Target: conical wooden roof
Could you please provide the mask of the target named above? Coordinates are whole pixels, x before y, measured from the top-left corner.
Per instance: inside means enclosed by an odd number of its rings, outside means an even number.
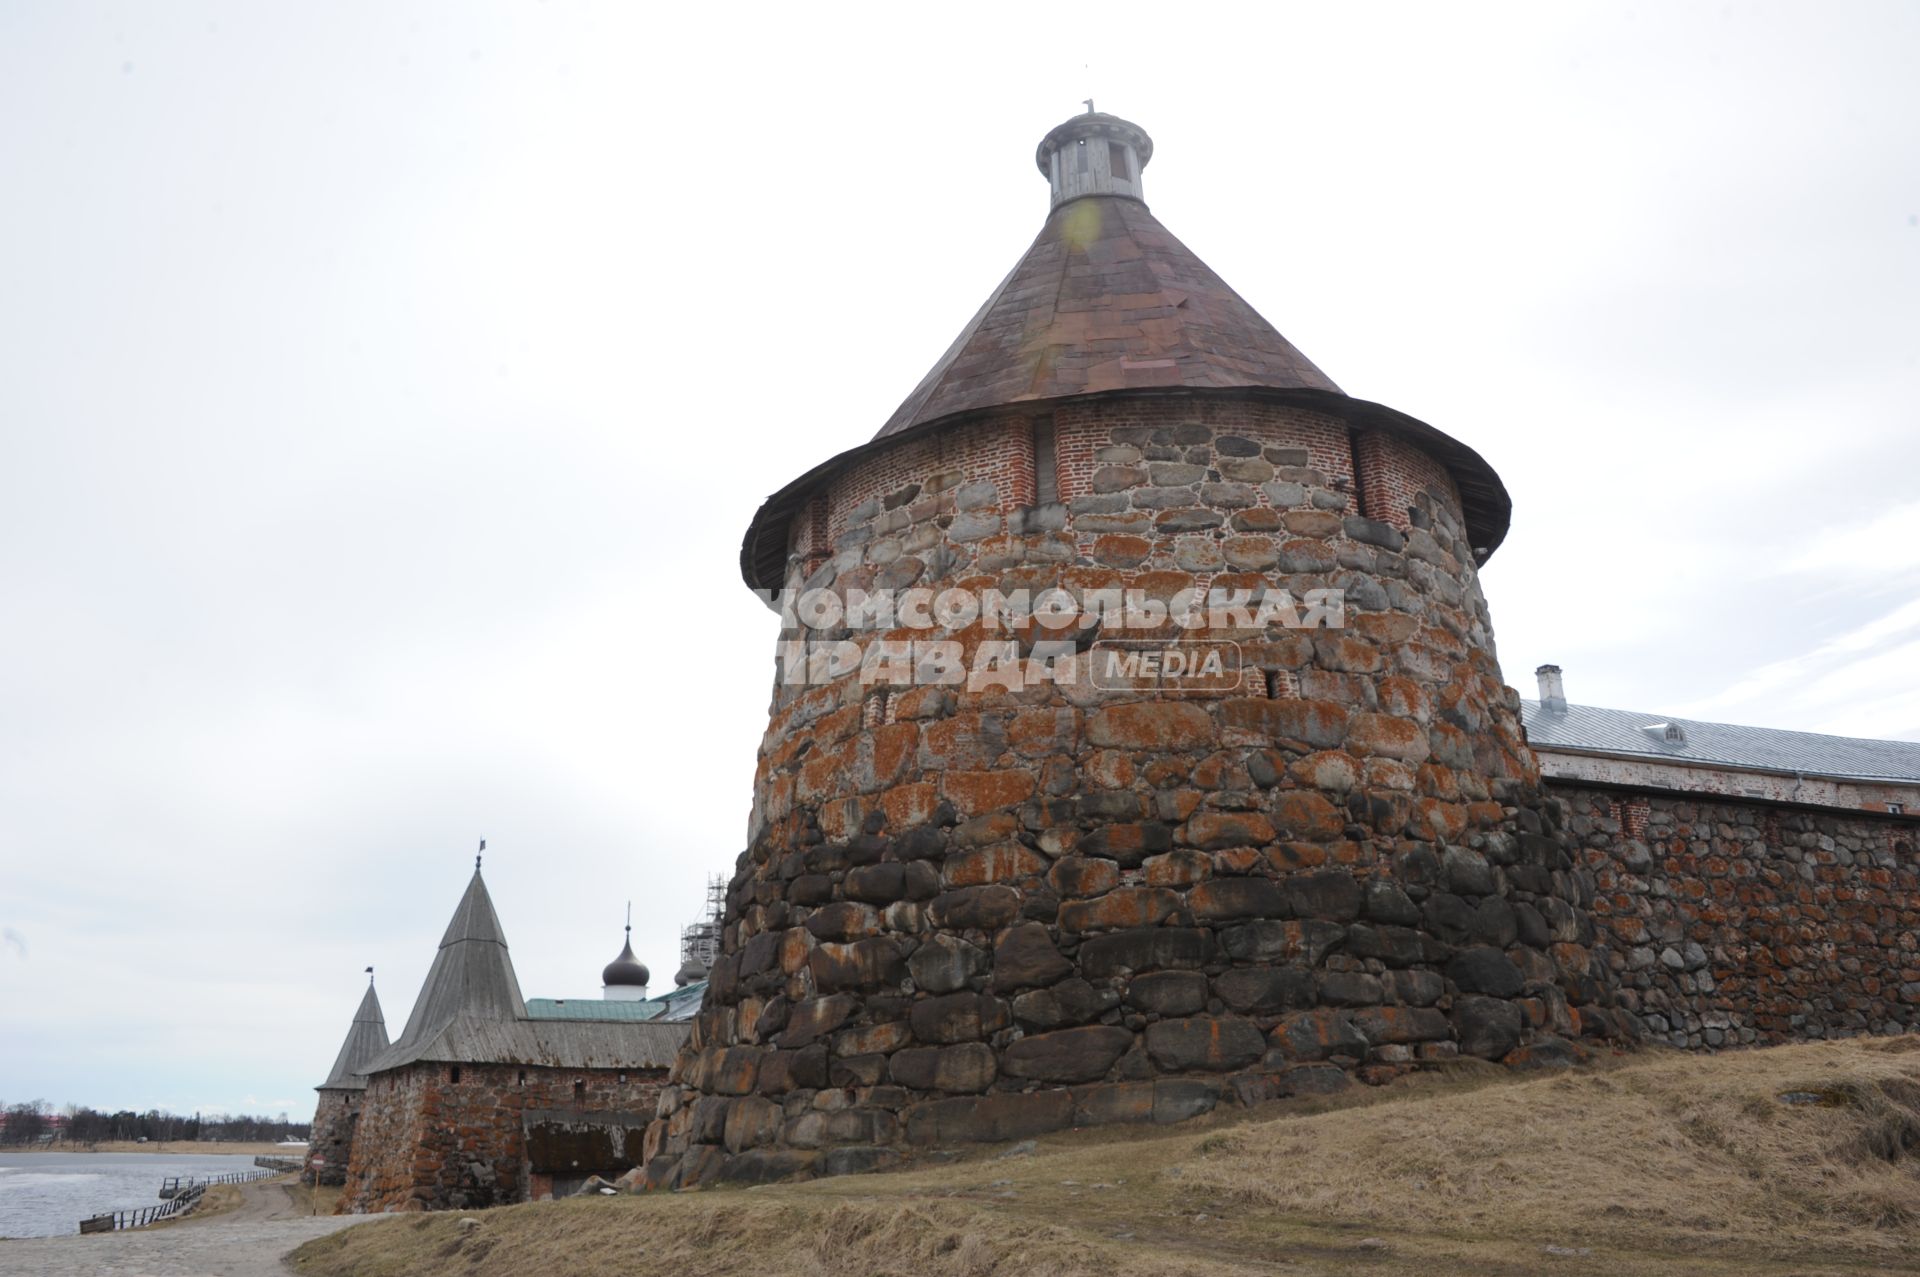
[[[501,927],[480,871],[477,867],[449,924],[401,1037],[386,1051],[370,1062],[368,1073],[390,1069],[420,1059],[443,1059],[441,1038],[458,1022],[512,1022],[526,1018],[526,1010]]]
[[[1099,195],[1075,199],[1053,209],[1035,241],[946,352],[875,436],[889,438],[952,414],[1019,402],[1139,388],[1261,388],[1342,393],[1335,384],[1152,215],[1144,203],[1127,196]]]
[[[1359,429],[1379,429],[1407,439],[1446,465],[1461,493],[1469,542],[1484,555],[1498,547],[1508,528],[1512,503],[1498,475],[1477,452],[1436,428],[1392,408],[1347,395],[1151,214],[1140,196],[1141,169],[1154,151],[1143,129],[1117,117],[1091,114],[1072,118],[1046,135],[1037,158],[1054,189],[1054,204],[1039,235],[957,338],[869,442],[841,453],[794,480],[762,503],[742,542],[740,569],[750,588],[776,591],[786,579],[789,523],[824,483],[867,455],[903,439],[962,423],[981,411],[1030,403],[1126,394],[1234,394],[1296,405],[1332,415]]]
[[[365,1067],[390,1045],[381,1007],[374,987],[369,983],[332,1069],[318,1090],[363,1090],[367,1083]]]

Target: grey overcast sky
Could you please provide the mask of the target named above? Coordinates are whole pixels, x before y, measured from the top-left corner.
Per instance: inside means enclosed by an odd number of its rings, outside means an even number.
[[[1514,493],[1513,533],[1485,572],[1508,682],[1531,694],[1534,665],[1560,662],[1575,702],[1847,734],[1920,738],[1920,75],[1920,5],[1851,3],[688,6],[564,3],[11,3],[0,9],[0,1099],[307,1113],[373,964],[397,1033],[484,835],[489,879],[528,996],[594,996],[632,898],[637,950],[664,980],[708,874],[728,871],[743,841],[775,626],[737,578],[737,542],[757,501],[805,468],[871,435],[1026,247],[1047,209],[1033,146],[1087,96],[1155,136],[1145,190],[1157,215],[1347,390],[1426,419],[1483,452]]]

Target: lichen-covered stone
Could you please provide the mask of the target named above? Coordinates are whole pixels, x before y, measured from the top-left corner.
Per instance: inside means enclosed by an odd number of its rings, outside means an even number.
[[[871,1150],[1025,1136],[1078,1123],[1179,1120],[1219,1104],[1314,1092],[1464,1053],[1521,1063],[1558,1055],[1547,1039],[1625,1031],[1615,998],[1622,979],[1688,983],[1690,999],[1728,966],[1692,934],[1619,938],[1593,920],[1606,898],[1543,787],[1496,666],[1461,496],[1444,466],[1418,446],[1306,408],[1200,395],[1049,404],[1058,491],[1043,494],[1022,464],[1035,436],[1026,407],[979,414],[933,440],[902,439],[827,475],[795,521],[792,580],[847,595],[897,572],[917,589],[1127,591],[1160,607],[1207,588],[1254,600],[1286,590],[1297,612],[1322,588],[1345,592],[1337,626],[1227,631],[1246,663],[1238,686],[1198,693],[1153,682],[1105,689],[1089,676],[1100,644],[1130,631],[1077,619],[1065,632],[1079,680],[876,688],[853,669],[823,684],[778,683],[724,934],[673,1114],[661,1116],[653,1153],[676,1184],[722,1176],[734,1160],[787,1150],[812,1158],[741,1162],[751,1175],[862,1168],[886,1161]],[[1017,653],[1051,634],[974,622],[912,636],[956,640],[967,653],[1010,637]],[[758,1106],[725,1121],[692,1119],[703,1100],[776,1102],[784,1118],[770,1135]],[[1202,640],[1209,631],[1165,620],[1160,636]],[[830,636],[863,648],[882,635],[843,627]],[[1362,446],[1377,468],[1352,470]],[[1628,973],[1629,947],[1649,956]]]
[[[1266,1046],[1265,1037],[1250,1020],[1238,1017],[1198,1017],[1159,1021],[1147,1027],[1146,1044],[1149,1055],[1163,1068],[1175,1071],[1195,1070],[1226,1071],[1250,1064],[1262,1055]]]

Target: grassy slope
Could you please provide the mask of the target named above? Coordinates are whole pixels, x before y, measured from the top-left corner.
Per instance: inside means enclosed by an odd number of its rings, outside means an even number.
[[[1699,1057],[1650,1052],[1612,1068],[1521,1078],[1492,1070],[1458,1072],[1315,1103],[1286,1103],[1171,1129],[1112,1129],[1051,1137],[1031,1156],[988,1150],[934,1169],[751,1189],[537,1204],[467,1215],[416,1216],[324,1237],[296,1251],[295,1267],[309,1277],[525,1277],[865,1275],[880,1277],[1146,1277],[1308,1274],[1813,1274],[1920,1270],[1920,1037],[1818,1044]],[[1788,1091],[1815,1093],[1815,1103],[1782,1103]]]

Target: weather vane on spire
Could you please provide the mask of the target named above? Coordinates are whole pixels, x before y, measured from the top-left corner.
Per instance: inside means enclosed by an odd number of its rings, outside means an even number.
[[[369,981],[370,987],[374,982],[374,966],[369,966],[365,968],[365,972],[369,975]]]
[[[476,854],[475,863],[476,873],[481,869],[482,856],[486,847],[486,842],[483,837],[479,842],[478,850]]]
[[[1090,98],[1088,99],[1084,99],[1083,101],[1087,108],[1087,114],[1094,114],[1094,100]]]

